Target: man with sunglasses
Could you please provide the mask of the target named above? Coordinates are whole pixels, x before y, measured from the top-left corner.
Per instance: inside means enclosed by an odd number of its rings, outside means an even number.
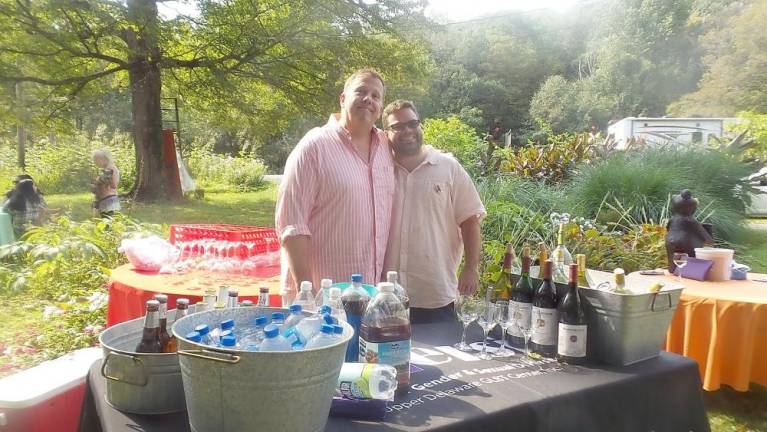
[[[455,320],[453,300],[460,294],[469,295],[477,290],[481,240],[480,221],[487,214],[477,191],[469,175],[455,158],[423,144],[423,131],[415,105],[411,101],[395,100],[383,110],[383,126],[395,160],[395,175],[397,182],[392,211],[392,221],[384,264],[384,273],[391,270],[398,271],[400,280],[410,299],[411,322],[416,323]],[[463,253],[465,262],[459,278],[456,275]]]

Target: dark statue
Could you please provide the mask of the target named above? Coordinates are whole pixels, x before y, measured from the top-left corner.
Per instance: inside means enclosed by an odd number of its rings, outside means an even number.
[[[687,189],[683,189],[679,195],[674,195],[671,200],[672,214],[667,226],[666,243],[666,247],[669,271],[673,273],[676,269],[673,259],[673,253],[678,252],[686,253],[691,257],[695,256],[695,248],[703,247],[704,245],[713,243],[713,239],[710,233],[694,217],[698,204],[697,199],[693,198],[691,192]]]

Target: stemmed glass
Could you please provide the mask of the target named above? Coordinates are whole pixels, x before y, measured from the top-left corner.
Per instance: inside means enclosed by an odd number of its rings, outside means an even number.
[[[495,305],[497,309],[496,320],[502,329],[502,335],[500,348],[493,353],[493,357],[507,358],[514,355],[512,351],[506,348],[506,336],[508,328],[511,326],[509,303],[508,301],[497,301]]]
[[[460,343],[454,344],[453,347],[462,351],[470,352],[474,350],[466,342],[466,338],[467,328],[470,323],[478,318],[481,303],[475,298],[467,296],[459,296],[456,300],[456,309],[458,317],[462,324],[463,328],[462,337]]]
[[[478,325],[483,329],[484,335],[482,349],[478,357],[479,359],[488,360],[492,359],[492,355],[487,352],[487,339],[489,331],[497,324],[497,316],[498,310],[495,304],[491,303],[480,303],[485,307],[480,307],[479,314],[477,320]]]
[[[522,312],[517,304],[512,316],[514,326],[516,326],[522,334],[524,339],[524,355],[525,360],[521,360],[522,363],[535,364],[534,359],[537,359],[537,354],[530,353],[529,347],[529,343],[532,333],[531,320],[531,316]]]
[[[682,268],[686,266],[688,262],[688,258],[689,258],[687,253],[680,253],[676,252],[678,253],[674,253],[672,259],[677,268],[678,277],[678,281],[681,285],[682,281]]]

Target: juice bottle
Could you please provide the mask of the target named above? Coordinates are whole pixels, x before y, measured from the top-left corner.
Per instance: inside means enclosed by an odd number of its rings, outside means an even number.
[[[394,366],[397,371],[397,393],[401,394],[409,391],[410,374],[409,370],[410,364],[411,327],[408,314],[400,299],[394,294],[394,284],[388,283],[379,283],[379,291],[369,304],[361,321],[359,340],[359,362],[386,364]]]

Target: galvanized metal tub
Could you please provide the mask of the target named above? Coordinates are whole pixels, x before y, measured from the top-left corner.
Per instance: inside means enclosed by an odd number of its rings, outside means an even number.
[[[658,356],[664,341],[666,333],[679,301],[683,287],[677,287],[665,289],[657,293],[650,293],[627,295],[597,289],[581,287],[579,291],[582,299],[588,324],[587,349],[589,358],[602,361],[609,364],[624,366]]]
[[[101,373],[107,380],[106,401],[120,411],[141,414],[161,414],[182,411],[186,408],[178,356],[174,353],[151,354],[135,352],[135,348],[141,340],[144,322],[144,317],[111,326],[100,334],[99,338],[104,354]],[[172,321],[175,315],[175,310],[170,310],[167,318]]]
[[[173,325],[173,332],[179,342],[179,358],[191,430],[200,432],[215,431],[229,432],[253,430],[288,431],[324,431],[339,373],[344,360],[347,344],[353,334],[353,329],[345,322],[343,336],[339,342],[323,348],[290,352],[252,352],[233,349],[213,348],[187,340],[184,336],[201,323],[213,327],[225,319],[234,318],[236,328],[250,324],[258,315],[287,310],[276,308],[237,308],[200,312],[181,319]]]

